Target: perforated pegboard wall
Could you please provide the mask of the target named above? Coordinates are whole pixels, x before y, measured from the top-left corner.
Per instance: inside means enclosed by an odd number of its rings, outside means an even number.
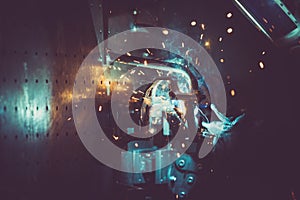
[[[84,1],[32,1],[5,2],[1,5],[0,24],[0,129],[0,191],[1,199],[96,199],[109,193],[108,188],[112,181],[110,171],[95,160],[85,149],[77,135],[72,117],[71,97],[75,74],[84,58],[97,43],[95,32],[88,2]]]

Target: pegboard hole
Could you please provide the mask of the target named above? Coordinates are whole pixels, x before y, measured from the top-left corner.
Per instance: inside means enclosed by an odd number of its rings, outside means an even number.
[[[39,82],[37,78],[35,81],[37,84]]]
[[[46,105],[46,111],[50,110],[49,109],[48,105],[47,107]]]
[[[47,78],[45,81],[48,85],[48,81],[49,82]]]

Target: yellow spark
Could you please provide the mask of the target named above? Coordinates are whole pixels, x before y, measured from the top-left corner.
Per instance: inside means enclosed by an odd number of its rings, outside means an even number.
[[[233,88],[230,92],[231,96],[235,96],[236,94],[235,90]]]

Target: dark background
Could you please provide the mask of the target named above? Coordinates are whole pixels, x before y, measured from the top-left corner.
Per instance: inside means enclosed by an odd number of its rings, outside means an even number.
[[[115,184],[115,177],[113,171],[95,160],[85,149],[78,137],[72,120],[71,103],[66,94],[71,92],[75,74],[86,55],[97,45],[97,41],[90,9],[90,2],[82,0],[73,1],[69,0],[26,0],[22,1],[1,1],[0,8],[0,199],[121,199],[122,195],[122,187]],[[198,41],[201,33],[205,32],[205,38],[211,40],[211,47],[208,51],[215,61],[223,77],[228,96],[228,116],[236,116],[245,111],[246,116],[236,128],[231,138],[219,144],[214,152],[206,158],[204,168],[200,175],[198,184],[192,194],[193,199],[292,199],[292,192],[299,198],[299,129],[298,105],[300,54],[292,53],[288,48],[275,46],[246,19],[230,1],[170,1],[146,0],[144,1],[108,1],[103,4],[106,18],[132,12],[135,9],[148,13],[144,18],[152,20],[158,18],[157,25],[179,30]],[[28,109],[39,110],[44,113],[41,118],[48,116],[47,125],[42,121],[35,121],[32,114],[30,118],[22,119],[26,104],[24,97],[24,84],[28,84]],[[297,12],[293,1],[284,1],[292,12]],[[42,91],[49,91],[38,102],[34,101],[40,96]],[[199,26],[200,22],[206,24],[206,30],[202,32]],[[112,26],[108,37],[119,31]],[[198,29],[190,26],[191,20],[196,20]],[[234,33],[226,34],[227,27],[233,27]],[[265,69],[259,68],[258,61],[264,61]],[[226,15],[229,11],[233,13],[233,17],[227,20]],[[230,94],[230,89],[235,89],[236,94],[233,98]],[[28,67],[28,72],[24,72],[24,62]],[[128,26],[119,28],[125,30],[131,26],[129,21]],[[219,58],[225,58],[224,64],[219,62]],[[223,42],[218,42],[219,36],[223,36]],[[158,195],[160,191],[153,190],[152,193]],[[50,73],[39,72],[44,69]]]

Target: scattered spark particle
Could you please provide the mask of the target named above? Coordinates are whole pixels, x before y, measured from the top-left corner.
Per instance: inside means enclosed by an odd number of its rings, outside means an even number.
[[[137,13],[137,10],[134,10],[133,13],[133,15],[137,15],[138,11]]]
[[[100,105],[98,109],[99,112],[103,111],[102,110],[102,106]]]
[[[223,38],[221,37],[219,37],[219,42],[222,42]]]
[[[120,138],[117,136],[113,135],[114,140],[118,140]]]
[[[169,33],[167,29],[165,29],[161,32],[165,35],[169,35],[167,34]]]
[[[233,32],[233,27],[232,29],[231,27],[227,29],[227,33],[230,34]]]
[[[231,96],[235,96],[236,94],[235,90],[233,88],[230,92]]]
[[[228,12],[226,16],[227,18],[231,18],[233,16],[231,12]]]
[[[204,44],[205,47],[210,47],[210,42],[208,41],[207,40]]]
[[[202,23],[201,25],[201,29],[204,30],[205,30],[205,24]]]
[[[261,60],[259,63],[259,67],[262,69],[265,67],[263,62]]]
[[[202,40],[204,36],[204,34],[201,34],[200,36],[200,40]]]
[[[223,49],[219,50],[222,52],[225,50]]]
[[[66,120],[70,121],[72,118],[70,117]]]
[[[225,61],[222,57],[220,60],[221,63],[224,63]]]
[[[190,22],[191,26],[196,26],[197,22],[193,20],[192,22],[191,20],[191,24]]]
[[[182,143],[181,146],[183,148],[185,148],[185,143]]]
[[[260,54],[265,55],[267,53],[264,51]]]

